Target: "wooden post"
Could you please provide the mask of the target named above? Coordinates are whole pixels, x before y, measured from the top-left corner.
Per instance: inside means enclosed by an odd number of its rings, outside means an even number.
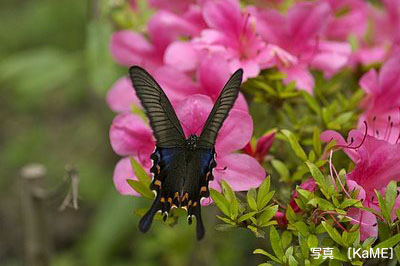
[[[49,265],[50,259],[50,237],[48,229],[48,225],[46,215],[46,192],[43,186],[44,178],[46,174],[46,170],[44,166],[39,164],[31,164],[24,167],[21,172],[22,186],[22,212],[24,225],[25,247],[25,256],[26,264],[30,266],[45,266]]]

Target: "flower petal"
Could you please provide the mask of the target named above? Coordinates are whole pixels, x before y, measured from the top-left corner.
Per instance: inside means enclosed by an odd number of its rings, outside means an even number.
[[[363,241],[370,237],[377,237],[378,235],[378,231],[377,220],[375,216],[375,215],[370,212],[362,210],[358,208],[350,208],[348,211],[347,216],[351,217],[353,220],[350,222],[353,224],[360,224],[360,233],[361,233],[360,237],[361,241]]]
[[[114,171],[113,178],[114,185],[118,192],[123,195],[127,195],[140,196],[136,191],[132,189],[132,187],[128,184],[127,179],[137,180],[137,179],[133,171],[130,160],[128,157],[126,157],[122,159],[116,164]]]
[[[337,145],[341,146],[343,147],[348,145],[348,144],[342,136],[341,134],[335,131],[331,130],[327,130],[323,132],[322,132],[320,136],[320,138],[322,141],[327,143],[333,140],[336,140]],[[344,151],[355,163],[359,158],[359,156],[357,152],[353,149],[344,149]]]
[[[122,113],[115,117],[110,128],[110,132],[109,135],[111,144],[114,151],[118,154],[124,156],[131,155],[139,157],[141,163],[145,165],[145,166],[149,166],[150,162],[150,156],[155,147],[155,143],[153,139],[153,135],[151,130],[149,126],[139,117],[133,114],[129,113]]]
[[[326,77],[329,77],[336,73],[339,69],[345,66],[349,59],[351,54],[351,48],[350,44],[343,42],[337,42],[329,41],[323,40],[325,41],[319,41],[318,46],[318,51],[312,59],[312,66],[323,71]]]
[[[115,32],[112,36],[110,45],[111,53],[115,60],[119,63],[123,65],[129,66],[137,64],[142,64],[144,58],[150,54],[153,50],[152,45],[146,40],[144,36],[135,32],[128,30],[123,30]]]
[[[191,43],[187,42],[176,41],[169,45],[165,52],[164,56],[164,60],[165,64],[172,66],[176,68],[181,71],[190,71],[195,69],[198,63],[197,52],[193,47]]]
[[[194,94],[201,93],[201,91],[197,85],[193,81],[189,76],[175,68],[170,66],[164,66],[157,69],[154,73],[154,77],[160,85],[173,105],[181,101]]]
[[[216,152],[219,154],[226,154],[238,150],[242,149],[250,140],[252,135],[253,129],[253,124],[251,116],[246,112],[240,110],[232,109],[219,132],[216,143]]]
[[[202,59],[197,72],[197,77],[200,84],[204,89],[207,95],[209,95],[214,102],[217,99],[223,87],[228,80],[231,74],[232,74],[229,69],[229,64],[225,59],[220,56],[210,54],[210,55]]]
[[[310,93],[312,93],[314,86],[314,79],[307,67],[299,64],[298,64],[291,67],[285,68],[280,69],[287,74],[287,78],[283,81],[286,83],[290,83],[291,81],[295,81],[298,88],[306,91]]]
[[[208,96],[197,94],[189,97],[185,100],[179,103],[176,108],[176,112],[178,117],[180,121],[187,138],[191,134],[195,134],[199,136],[206,120],[212,108],[213,104],[211,100]]]
[[[264,168],[253,158],[245,154],[230,154],[225,156],[217,156],[217,169],[214,169],[213,173],[215,178],[215,180],[211,182],[210,186],[215,189],[220,190],[219,181],[223,179],[236,191],[244,191],[257,187],[262,183],[266,176]],[[226,167],[225,171],[223,169]]]
[[[242,18],[240,8],[238,1],[232,0],[225,0],[223,1],[207,1],[203,8],[203,15],[204,19],[209,27],[224,32],[229,35],[233,36],[240,33],[242,21]]]
[[[107,104],[109,105],[110,109],[116,112],[126,112],[131,110],[131,105],[140,106],[140,102],[135,93],[130,80],[126,77],[122,77],[116,81],[112,87],[108,92],[106,98]]]
[[[359,84],[364,91],[369,94],[376,93],[379,91],[375,91],[379,88],[378,85],[378,75],[375,69],[372,69],[368,71],[368,72],[364,74],[360,80]]]
[[[302,2],[294,5],[288,12],[288,23],[289,31],[292,35],[291,38],[293,45],[299,46],[299,44],[305,45],[308,40],[315,37],[326,23],[326,22],[329,17],[330,10],[330,6],[326,3],[322,2]]]
[[[359,158],[353,171],[347,175],[351,179],[355,181],[363,187],[367,194],[373,194],[375,189],[378,190],[385,188],[391,180],[400,181],[400,164],[398,163],[400,160],[400,144],[392,144],[384,140],[377,139],[374,137],[367,135],[362,145],[358,148]]]
[[[166,10],[161,10],[153,15],[148,23],[148,31],[150,38],[156,47],[161,56],[169,44],[177,40],[181,36],[195,36],[200,34],[200,30],[196,25],[189,22],[179,15]]]

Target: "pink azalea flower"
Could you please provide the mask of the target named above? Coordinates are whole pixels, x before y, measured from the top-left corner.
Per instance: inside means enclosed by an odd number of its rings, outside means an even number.
[[[392,143],[396,143],[400,134],[400,129],[395,125],[399,125],[400,121],[399,106],[400,108],[400,56],[396,55],[385,62],[379,72],[373,69],[368,72],[361,78],[360,83],[361,88],[366,92],[367,96],[364,105],[366,109],[364,113],[360,118],[359,123],[361,124],[366,120],[370,126],[370,135],[379,135]]]
[[[247,112],[236,109],[232,109],[222,128],[216,140],[217,166],[214,170],[214,174],[215,180],[210,183],[210,187],[220,190],[219,182],[222,178],[231,185],[233,189],[239,191],[248,189],[259,186],[265,177],[265,171],[255,159],[245,154],[233,153],[243,148],[251,137],[252,131],[252,120],[250,116]],[[154,150],[155,144],[150,127],[138,117],[132,114],[120,114],[114,120],[110,130],[110,140],[113,148],[116,153],[123,156],[135,156],[148,172],[150,165],[150,154]],[[193,95],[176,105],[176,112],[180,121],[187,137],[190,133],[200,134],[203,125],[213,105],[212,101],[208,96],[202,95]],[[114,182],[118,191],[123,194],[138,195],[129,187],[128,183],[122,181],[129,178],[136,179],[128,164],[128,160],[124,158],[117,165],[114,172]]]
[[[390,44],[400,44],[400,27],[399,29],[400,21],[400,6],[398,0],[383,0],[384,8],[384,12],[377,11],[375,14],[376,24],[376,28],[375,37],[378,42],[386,42]]]
[[[341,42],[336,42],[320,39],[329,20],[331,10],[329,4],[322,2],[308,2],[306,3],[298,3],[288,10],[286,17],[274,10],[258,10],[254,8],[248,10],[255,15],[257,20],[257,31],[265,41],[278,46],[289,54],[295,59],[288,61],[282,61],[277,64],[279,69],[287,74],[286,82],[296,81],[298,87],[311,93],[314,86],[314,80],[308,68],[312,66],[323,71],[326,76],[330,76],[346,65],[351,52],[351,48],[349,44]]]
[[[203,94],[209,96],[214,102],[217,99],[225,83],[231,75],[228,64],[224,59],[216,56],[208,56],[202,60],[197,69],[196,75],[197,83],[187,74],[171,66],[162,66],[153,71],[152,74],[160,84],[174,106],[181,101],[194,94]],[[110,109],[116,112],[122,112],[131,110],[132,105],[141,106],[137,98],[128,77],[125,77],[118,80],[109,91],[106,99]],[[233,108],[248,112],[247,102],[241,92]]]
[[[351,65],[354,65],[358,63],[365,65],[381,62],[392,55],[397,55],[398,51],[397,50],[400,44],[400,32],[399,28],[400,18],[400,8],[398,0],[383,0],[384,9],[373,8],[370,4],[368,7],[369,27],[367,35],[368,39],[360,37],[358,45],[359,47],[354,53],[351,60]]]
[[[265,157],[272,145],[275,139],[275,132],[274,132],[267,134],[260,138],[257,142],[255,147],[252,146],[250,142],[243,148],[243,152],[255,158],[259,163],[263,162]]]
[[[126,66],[136,65],[140,65],[148,69],[152,70],[161,65],[162,63],[163,50],[159,47],[152,44],[141,34],[128,30],[122,30],[114,33],[111,38],[110,47],[111,53],[114,59],[119,63]]]
[[[229,69],[232,73],[239,68],[243,68],[244,72],[244,81],[249,77],[254,77],[259,74],[261,69],[271,64],[271,53],[269,47],[256,35],[254,17],[247,13],[241,11],[239,2],[235,0],[229,0],[227,1],[206,1],[202,7],[202,12],[203,18],[208,28],[202,30],[199,37],[192,40],[186,44],[179,43],[170,48],[169,55],[170,58],[177,58],[173,61],[169,60],[166,61],[175,62],[178,58],[189,62],[183,63],[186,71],[193,70],[197,64],[195,62],[196,59],[195,54],[197,51],[197,60],[202,59],[210,55],[223,57],[228,63]],[[182,57],[182,50],[184,54]]]
[[[106,97],[106,101],[111,110],[115,112],[127,112],[131,111],[132,105],[140,106],[140,102],[136,95],[132,86],[131,82],[128,77],[124,77],[117,80],[108,92]]]
[[[282,211],[277,211],[274,218],[277,222],[279,227],[280,226],[282,228],[286,228],[286,227],[288,223],[288,219],[287,221],[285,213],[281,212]]]
[[[166,10],[179,14],[183,13],[188,10],[190,6],[196,3],[196,1],[194,0],[176,0],[172,1],[166,0],[149,0],[148,2],[151,7],[158,9]]]
[[[393,144],[384,139],[379,139],[375,136],[367,135],[360,130],[353,130],[349,133],[348,142],[346,143],[341,135],[337,132],[328,130],[321,134],[321,139],[327,142],[333,139],[337,140],[338,145],[345,147],[344,150],[355,163],[355,168],[347,176],[347,185],[350,190],[354,189],[358,190],[358,198],[365,206],[379,211],[378,203],[375,194],[374,190],[378,190],[383,194],[386,187],[391,180],[400,181],[400,166],[398,163],[400,159],[400,144]],[[355,208],[351,208],[347,214],[349,217],[353,218],[353,223],[359,223],[361,227],[361,239],[364,240],[369,237],[377,237],[377,222],[376,217],[372,213]],[[400,196],[396,200],[396,206],[400,205]],[[393,219],[396,214],[393,212]]]
[[[329,4],[332,10],[332,16],[330,16],[328,24],[324,31],[324,35],[329,39],[334,40],[347,41],[350,35],[352,35],[358,39],[363,38],[366,33],[368,25],[368,19],[369,7],[367,2],[362,0],[325,0],[325,2]]]
[[[121,64],[126,66],[139,65],[149,70],[150,72],[163,65],[164,53],[169,44],[183,36],[190,37],[197,36],[200,32],[203,26],[202,22],[198,18],[200,11],[195,11],[191,10],[185,17],[165,10],[161,10],[153,15],[148,24],[148,28],[149,40],[145,38],[142,34],[128,30],[123,30],[115,32],[112,36],[110,46],[111,53],[116,61]]]

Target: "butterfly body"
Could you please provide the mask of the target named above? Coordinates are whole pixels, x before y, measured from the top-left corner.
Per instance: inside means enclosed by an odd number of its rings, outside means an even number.
[[[149,210],[140,221],[139,228],[142,232],[148,231],[156,213],[161,212],[165,221],[172,208],[182,208],[187,211],[189,224],[191,224],[193,215],[196,219],[196,225],[197,238],[200,239],[204,236],[205,232],[201,216],[201,199],[209,197],[209,182],[213,180],[213,169],[216,165],[214,144],[220,128],[237,98],[243,72],[239,69],[226,84],[215,104],[204,126],[200,136],[193,134],[186,138],[175,112],[167,97],[155,80],[142,68],[135,66],[129,69],[133,85],[150,121],[151,126],[157,142],[155,150],[151,156],[153,164],[150,170],[153,177],[150,188],[156,195],[154,202]]]

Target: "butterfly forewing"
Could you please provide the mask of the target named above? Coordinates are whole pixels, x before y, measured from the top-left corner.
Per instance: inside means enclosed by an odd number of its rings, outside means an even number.
[[[198,142],[198,147],[210,149],[214,147],[216,138],[218,133],[235,102],[238,96],[239,91],[242,79],[243,72],[241,68],[233,74],[224,87],[217,100],[203,127],[203,129]]]
[[[185,136],[179,121],[171,104],[164,92],[155,80],[143,69],[137,66],[133,66],[129,70],[130,75],[134,89],[143,106],[150,121],[151,126],[157,142],[157,146],[163,148],[180,147],[184,145],[185,141]]]

